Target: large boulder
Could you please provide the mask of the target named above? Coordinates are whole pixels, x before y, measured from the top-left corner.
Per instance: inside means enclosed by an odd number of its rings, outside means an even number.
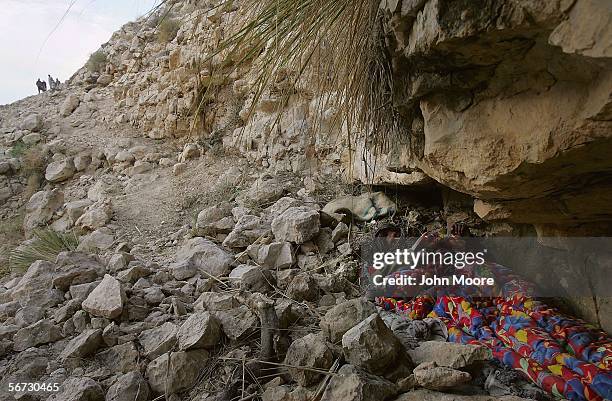
[[[29,146],[34,145],[39,142],[42,141],[43,137],[41,134],[33,132],[33,133],[28,134],[23,137],[21,139],[23,143]]]
[[[115,242],[114,238],[113,233],[108,227],[103,227],[79,238],[79,244],[77,248],[78,251],[96,253],[96,252],[109,250]]]
[[[304,272],[296,275],[292,280],[288,286],[286,292],[287,297],[296,301],[314,301],[317,297],[319,293],[319,287],[317,282],[311,274]]]
[[[337,343],[341,341],[344,334],[350,329],[376,312],[376,308],[374,304],[362,298],[358,298],[341,303],[330,309],[320,320],[320,326],[323,332],[332,343]]]
[[[404,349],[399,340],[387,326],[376,312],[352,328],[345,333],[342,338],[342,344],[344,355],[348,362],[356,366],[361,367],[373,373],[378,374],[385,373],[387,367],[391,366],[400,358],[411,359],[406,354]]]
[[[211,348],[219,343],[221,335],[221,328],[215,317],[208,312],[197,312],[190,315],[186,321],[181,326],[177,334],[179,346],[179,350],[185,350],[201,348]]]
[[[231,294],[225,293],[211,292],[207,291],[202,293],[194,303],[193,305],[195,311],[219,311],[228,310],[239,306],[240,304],[236,298]]]
[[[200,237],[196,237],[191,239],[177,251],[174,262],[170,267],[173,275],[176,279],[181,280],[191,277],[198,273],[202,273],[204,276],[211,275],[216,277],[220,277],[228,274],[230,270],[230,266],[233,261],[232,257],[225,251],[207,239]]]
[[[23,328],[16,332],[13,339],[14,343],[13,348],[16,351],[23,351],[28,348],[32,347],[57,341],[62,338],[61,330],[59,326],[54,325],[51,320],[43,319],[29,326]]]
[[[235,223],[232,213],[232,205],[228,202],[223,202],[209,207],[203,210],[198,214],[196,224],[196,230],[199,235],[206,236],[204,235],[213,236],[220,234],[227,234],[231,232],[234,227]]]
[[[395,65],[403,65],[395,76],[393,86],[403,89],[394,101],[415,107],[404,128],[412,132],[412,139],[388,153],[384,147],[355,146],[350,172],[369,184],[403,184],[416,172],[425,174],[457,191],[470,194],[486,203],[476,210],[482,217],[494,219],[498,216],[513,222],[582,228],[582,223],[605,222],[608,226],[612,220],[612,188],[607,181],[594,186],[589,177],[599,176],[610,167],[608,155],[612,152],[610,56],[610,2],[598,0],[544,2],[518,0],[507,4],[503,11],[482,8],[477,3],[404,2],[391,29],[398,42],[393,56]],[[461,84],[456,81],[456,74],[461,74]],[[564,68],[551,70],[553,64]],[[486,210],[496,210],[491,216]]]
[[[371,135],[364,135],[344,159],[352,163],[344,167],[364,183],[403,185],[414,175],[426,175],[454,191],[469,195],[466,199],[479,217],[492,223],[534,225],[539,237],[574,237],[607,235],[612,225],[612,185],[603,172],[610,170],[612,149],[612,104],[610,2],[602,0],[548,1],[517,0],[504,4],[503,10],[484,8],[478,2],[404,1],[391,30],[397,42],[391,62],[402,67],[394,71],[393,86],[400,89],[393,101],[408,107],[410,117],[401,124],[412,139],[396,146],[391,153],[384,147],[370,146]],[[599,312],[598,304],[606,302],[603,296],[586,308],[574,299],[568,301],[584,318],[612,332],[612,321]],[[547,284],[548,278],[562,275],[563,264],[553,264],[538,284]]]
[[[272,285],[276,282],[273,275],[269,270],[264,270],[257,266],[245,265],[240,265],[231,271],[229,275],[232,285],[233,285],[247,291],[254,292],[264,293],[272,289]]]
[[[138,339],[144,350],[146,356],[152,359],[156,358],[162,354],[171,350],[177,342],[177,336],[178,328],[174,323],[167,322],[162,325],[142,332]]]
[[[82,199],[75,201],[69,202],[65,204],[65,212],[68,217],[70,222],[74,225],[79,218],[92,203],[92,201],[88,199]]]
[[[317,334],[309,334],[292,342],[287,352],[285,359],[284,364],[288,365],[288,371],[292,378],[301,386],[309,386],[316,383],[323,377],[320,373],[316,372],[316,369],[326,370],[330,368],[334,360],[334,356],[331,349],[328,345],[323,337]]]
[[[283,194],[287,191],[288,185],[276,177],[265,177],[257,180],[245,191],[241,192],[236,199],[236,200],[240,205],[248,207],[264,207],[272,204],[284,195]]]
[[[7,201],[13,196],[13,192],[10,187],[2,186],[4,187],[0,188],[0,205],[4,204]]]
[[[435,362],[425,362],[414,368],[414,377],[418,385],[425,388],[433,390],[443,390],[455,388],[471,380],[471,375],[467,372],[457,370],[447,367],[443,367],[437,366]]]
[[[88,329],[70,341],[64,348],[60,354],[60,359],[65,361],[71,358],[84,358],[94,354],[102,344],[102,329]]]
[[[437,341],[427,341],[420,343],[418,347],[407,351],[414,363],[419,364],[423,362],[435,362],[438,366],[456,369],[468,368],[492,359],[492,354],[490,349],[481,345],[462,344]]]
[[[102,364],[112,372],[123,373],[127,373],[131,371],[139,369],[139,364],[138,362],[142,357],[133,341],[129,341],[124,343],[113,346],[108,349],[98,353],[96,357]],[[108,334],[106,330],[103,333],[103,339],[108,338]],[[112,328],[111,325],[107,326]]]
[[[286,210],[280,215],[274,218],[272,222],[272,231],[275,237],[279,241],[287,241],[301,244],[313,238],[318,234],[320,227],[320,221],[319,212],[313,209],[302,206],[300,207],[291,207]]]
[[[117,153],[114,158],[114,161],[120,163],[124,163],[129,164],[134,163],[135,159],[134,155],[130,152],[126,150],[122,150]]]
[[[208,358],[208,352],[204,350],[196,350],[186,352],[184,351],[165,353],[148,364],[146,371],[146,375],[152,390],[157,394],[171,394],[180,392],[188,389],[195,384],[199,376],[200,371],[205,364]]]
[[[116,381],[108,390],[106,394],[105,401],[145,401],[149,400],[150,389],[149,385],[140,372],[136,371],[132,371],[118,377]]]
[[[15,320],[15,324],[21,327],[25,327],[35,323],[45,317],[45,310],[41,307],[32,305],[28,305],[20,309],[14,316]]]
[[[230,340],[237,341],[242,340],[254,334],[259,328],[260,320],[247,306],[243,305],[242,306],[228,310],[219,310],[212,313],[220,323],[224,333]]]
[[[321,401],[373,401],[371,400],[383,401],[387,400],[397,394],[398,390],[397,386],[393,383],[380,377],[368,373],[352,365],[345,365],[340,368],[337,375],[332,376],[321,398]]]
[[[252,215],[244,215],[238,219],[238,221],[231,232],[227,236],[223,242],[223,246],[233,248],[239,248],[246,247],[256,241],[257,239],[270,233],[270,229],[269,222],[260,217]]]
[[[21,129],[35,132],[39,131],[43,126],[43,122],[42,118],[39,114],[35,113],[31,113],[26,116],[21,122],[20,127]]]
[[[265,214],[267,214],[269,219],[272,220],[283,213],[291,207],[303,206],[304,202],[294,198],[285,196],[281,198],[272,205],[264,210]]]
[[[79,106],[80,102],[80,100],[78,96],[74,94],[69,94],[65,99],[60,108],[60,112],[61,116],[66,117],[73,113],[74,110]]]
[[[51,395],[48,399],[48,401],[104,401],[104,394],[100,385],[92,379],[87,377],[72,377],[67,379],[61,384],[61,388],[59,392]]]
[[[98,78],[96,81],[97,84],[101,86],[105,86],[109,85],[112,81],[113,79],[113,75],[105,73],[102,73]]]
[[[42,289],[51,289],[55,273],[56,265],[46,261],[39,260],[32,263],[26,272],[15,286],[10,291],[12,298],[15,300],[25,299],[36,293]]]
[[[182,163],[183,163],[191,159],[194,159],[200,157],[201,153],[200,147],[197,144],[193,143],[187,143],[186,145],[185,143],[183,150],[179,156],[178,161]]]
[[[28,201],[25,207],[25,214],[23,226],[26,233],[30,233],[36,227],[45,225],[50,222],[55,212],[60,209],[64,201],[64,193],[56,189],[36,192]]]
[[[72,158],[68,158],[63,160],[51,162],[47,167],[45,173],[45,179],[52,183],[58,183],[69,179],[75,174],[76,170],[74,163]]]
[[[119,281],[110,275],[106,274],[100,283],[89,295],[82,304],[83,309],[92,315],[109,319],[113,319],[119,317],[123,311],[124,304],[126,299],[125,293]]]
[[[58,255],[56,272],[53,279],[53,286],[63,291],[69,291],[74,298],[79,298],[82,293],[86,293],[84,299],[99,283],[94,284],[105,272],[104,266],[95,258],[85,254],[77,252],[63,252]]]
[[[79,228],[93,231],[103,227],[109,222],[112,216],[112,211],[109,200],[105,202],[99,202],[93,205],[89,206],[87,210],[79,217],[75,224]]]
[[[0,175],[8,175],[12,170],[13,169],[11,165],[8,161],[0,161]]]
[[[273,243],[257,246],[255,259],[260,266],[267,267],[273,269],[285,269],[295,265],[296,259],[291,243],[287,242],[271,242]]]

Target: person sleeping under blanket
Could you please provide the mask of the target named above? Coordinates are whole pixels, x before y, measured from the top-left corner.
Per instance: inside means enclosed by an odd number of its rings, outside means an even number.
[[[414,297],[402,298],[402,294],[375,298],[376,304],[384,310],[396,313],[405,318],[413,320],[433,319],[441,321],[446,327],[448,341],[466,344],[481,344],[490,348],[495,359],[523,374],[541,388],[553,395],[573,401],[595,401],[612,400],[612,339],[604,332],[580,320],[565,315],[534,297],[534,286],[513,273],[510,269],[495,263],[487,262],[477,273],[495,277],[496,285],[494,296],[483,297],[476,293],[462,292],[460,288],[442,291],[433,287]],[[445,236],[435,233],[427,233],[419,240],[429,246],[462,247],[461,237],[453,235]],[[471,274],[468,268],[465,274]]]

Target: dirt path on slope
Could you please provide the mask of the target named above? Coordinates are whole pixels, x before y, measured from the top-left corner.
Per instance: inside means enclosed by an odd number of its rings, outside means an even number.
[[[211,193],[216,192],[216,184],[220,176],[234,166],[238,166],[245,161],[230,156],[218,157],[204,155],[201,159],[188,162],[186,172],[175,177],[171,168],[157,168],[149,173],[132,178],[125,189],[125,193],[113,199],[114,222],[119,226],[118,232],[121,237],[141,246],[141,252],[152,254],[153,259],[164,260],[165,256],[173,254],[179,230],[186,230],[195,224],[197,215],[205,203],[210,202]],[[219,202],[227,199],[217,199],[213,202]]]

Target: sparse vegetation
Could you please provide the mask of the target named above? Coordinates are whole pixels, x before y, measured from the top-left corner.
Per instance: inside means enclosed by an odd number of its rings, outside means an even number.
[[[42,146],[36,146],[27,149],[23,154],[21,162],[22,161],[21,174],[27,178],[26,188],[24,192],[24,198],[28,199],[38,190],[43,179],[46,166],[46,159],[41,147]]]
[[[29,146],[19,140],[13,146],[10,152],[10,157],[19,158],[21,162],[20,175],[26,178],[27,183],[24,198],[28,199],[39,188],[43,178],[46,166],[46,158],[40,145]]]
[[[101,49],[91,54],[86,64],[87,69],[91,72],[102,72],[107,62],[107,56]]]
[[[19,213],[9,218],[3,219],[0,225],[0,277],[10,273],[9,262],[9,257],[10,251],[20,243],[24,238],[22,226],[23,224],[23,213]]]
[[[12,251],[9,256],[9,269],[12,270],[24,271],[34,262],[38,260],[42,260],[54,262],[58,254],[63,251],[68,251],[75,250],[78,245],[78,240],[75,234],[71,233],[59,233],[49,228],[34,229],[34,238],[22,245]]]
[[[178,20],[169,17],[165,17],[160,20],[158,25],[158,29],[157,38],[160,43],[166,43],[172,41],[176,36],[180,28],[180,24]]]
[[[28,148],[28,147],[25,143],[21,141],[17,141],[12,147],[9,153],[11,157],[16,158],[20,158],[25,152]]]
[[[203,208],[211,206],[217,204],[221,198],[222,200],[233,201],[237,197],[241,190],[240,184],[236,185],[228,181],[221,181],[214,186],[204,197],[199,200],[200,205]]]
[[[42,148],[39,144],[38,146],[30,147],[26,149],[23,153],[21,161],[22,164],[21,171],[27,176],[31,175],[35,173],[39,173],[44,172],[46,164],[46,159],[43,152]]]

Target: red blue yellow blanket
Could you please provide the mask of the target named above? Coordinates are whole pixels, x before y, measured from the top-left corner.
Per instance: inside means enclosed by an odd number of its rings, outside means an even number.
[[[485,298],[464,294],[459,296],[430,293],[405,300],[396,298],[378,297],[377,304],[385,309],[406,315],[409,319],[422,319],[426,317],[437,317],[447,325],[449,341],[468,344],[482,344],[490,348],[497,360],[523,373],[541,388],[554,395],[577,401],[612,400],[612,341],[605,332],[597,329],[580,320],[568,317],[531,296],[529,285],[497,264],[491,270],[500,284],[498,296]],[[428,241],[436,241],[435,236],[430,235]]]

